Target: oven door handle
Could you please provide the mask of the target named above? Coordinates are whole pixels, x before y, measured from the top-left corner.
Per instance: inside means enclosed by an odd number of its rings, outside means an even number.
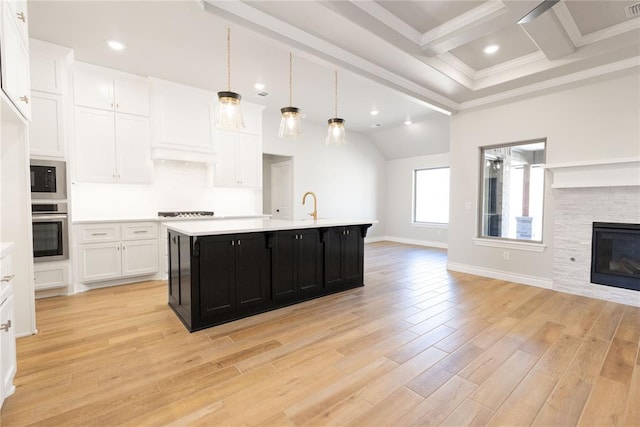
[[[34,222],[37,222],[43,220],[50,220],[65,219],[69,218],[67,214],[61,214],[57,215],[33,215],[32,218]]]

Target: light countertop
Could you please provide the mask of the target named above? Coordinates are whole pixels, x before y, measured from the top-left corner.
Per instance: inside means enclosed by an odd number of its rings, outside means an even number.
[[[260,219],[242,219],[222,221],[202,221],[202,220],[178,222],[171,222],[164,224],[168,229],[190,236],[222,235],[227,234],[259,232],[288,230],[356,225],[371,224],[378,223],[378,220],[351,220],[329,219],[319,219],[315,222],[313,219],[297,220],[280,220],[265,218]]]
[[[204,221],[229,220],[248,219],[269,218],[271,215],[257,214],[250,214],[248,215],[217,215],[191,218],[179,217],[160,217],[156,216],[144,217],[123,217],[119,218],[111,217],[75,220],[71,221],[73,225],[80,224],[111,223],[128,222],[162,222],[160,223],[179,221]]]

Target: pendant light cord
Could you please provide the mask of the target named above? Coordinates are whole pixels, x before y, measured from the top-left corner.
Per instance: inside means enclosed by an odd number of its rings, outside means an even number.
[[[231,89],[231,60],[230,55],[231,45],[230,38],[231,40],[230,31],[230,27],[227,27],[227,89],[230,93]]]
[[[290,51],[289,58],[289,106],[291,106],[293,105],[292,100],[292,54]]]
[[[335,94],[334,100],[335,98],[334,107],[335,116],[337,119],[338,115],[338,73],[336,69],[335,71],[335,85],[334,96]]]

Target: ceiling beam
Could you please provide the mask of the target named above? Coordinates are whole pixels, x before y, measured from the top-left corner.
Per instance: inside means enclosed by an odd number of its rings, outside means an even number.
[[[241,23],[246,27],[268,36],[272,39],[294,47],[306,53],[307,59],[326,65],[333,66],[337,65],[362,76],[378,82],[407,96],[427,107],[445,114],[455,113],[457,103],[446,97],[389,70],[328,41],[261,11],[242,1],[214,0],[204,0],[204,11],[224,16],[228,19]],[[415,59],[411,56],[407,54],[408,58]]]
[[[553,11],[547,10],[548,11],[538,16],[533,21],[520,25],[523,29],[550,61],[551,60],[562,58],[575,52],[576,48],[563,26]]]
[[[422,53],[428,57],[432,57],[451,50],[512,24],[514,21],[509,9],[505,7],[504,3],[500,1],[487,1],[479,6],[429,31],[423,35],[420,41]]]

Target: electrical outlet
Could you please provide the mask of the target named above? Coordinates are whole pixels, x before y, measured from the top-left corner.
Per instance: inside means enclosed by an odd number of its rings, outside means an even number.
[[[508,251],[504,251],[503,254],[503,259],[505,260],[509,260],[510,258],[510,252]]]

